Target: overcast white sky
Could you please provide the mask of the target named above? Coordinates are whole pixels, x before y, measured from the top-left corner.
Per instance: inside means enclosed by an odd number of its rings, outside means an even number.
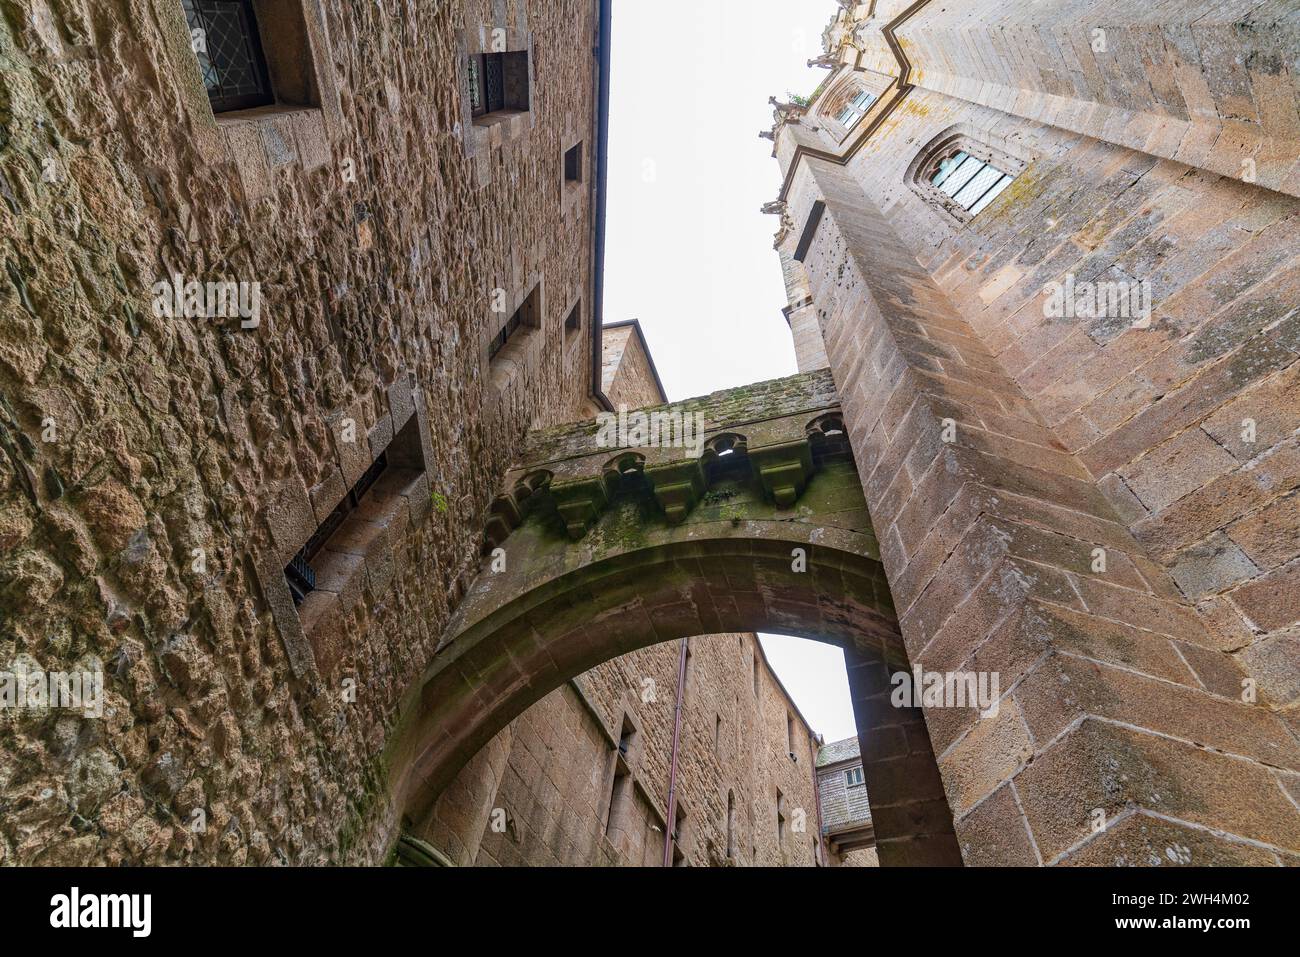
[[[778,260],[772,244],[778,218],[758,212],[762,204],[776,197],[781,175],[769,142],[757,136],[773,122],[769,96],[810,95],[826,72],[806,67],[806,60],[821,54],[821,33],[837,7],[831,0],[614,0],[605,307],[605,322],[639,318],[670,401],[796,373],[790,333],[781,312],[786,300]],[[855,733],[841,650],[818,642],[763,636],[768,658],[814,729],[833,741]]]
[[[762,204],[777,197],[781,175],[770,142],[757,136],[773,123],[769,95],[785,100],[786,90],[809,95],[826,72],[807,68],[806,60],[820,54],[821,32],[837,7],[833,0],[613,0],[613,25],[605,321],[639,318],[671,401],[797,372],[790,336],[781,311],[785,300],[778,258],[771,246],[779,218],[758,212]]]

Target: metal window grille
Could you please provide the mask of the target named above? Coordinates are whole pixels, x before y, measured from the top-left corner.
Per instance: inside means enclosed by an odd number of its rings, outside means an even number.
[[[474,54],[468,58],[467,69],[467,81],[470,98],[472,115],[476,117],[506,109],[504,53]]]
[[[508,52],[475,54],[467,58],[465,77],[473,118],[505,110],[529,110],[529,82],[528,54],[525,50]]]
[[[251,0],[181,0],[191,34],[191,44],[199,63],[208,95],[214,112],[224,112],[271,104],[274,97]]]
[[[284,571],[295,605],[299,605],[316,586],[316,574],[311,562],[351,513],[360,505],[363,498],[387,467],[387,452],[381,454],[358,480],[345,497],[292,559]]]
[[[482,115],[486,112],[486,98],[483,79],[484,73],[483,55],[472,55],[467,59],[466,79],[472,115],[476,117]]]

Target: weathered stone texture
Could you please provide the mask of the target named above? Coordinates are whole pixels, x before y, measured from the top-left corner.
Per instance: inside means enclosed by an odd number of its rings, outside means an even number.
[[[661,866],[663,859],[680,642],[667,642],[624,655],[585,673],[545,697],[510,724],[513,747],[500,786],[479,791],[480,807],[500,811],[500,828],[480,825],[481,842],[472,862],[481,865],[559,864]],[[690,866],[812,866],[819,838],[811,770],[816,745],[811,731],[772,673],[753,634],[726,634],[692,637],[678,758],[676,801],[685,818],[672,860]],[[613,806],[616,750],[626,716],[636,729],[628,755],[632,781],[625,806]],[[447,817],[444,806],[455,801],[464,771],[435,805],[434,822]],[[427,832],[435,846],[453,836],[449,828],[436,823]],[[787,716],[793,721],[796,761],[788,757]],[[787,818],[780,838],[777,825],[777,789]]]
[[[565,420],[588,391],[590,347],[563,348],[563,306],[590,288],[590,202],[584,197],[561,218],[562,137],[591,137],[594,4],[572,0],[374,5],[306,4],[320,87],[317,105],[213,119],[176,0],[88,5],[74,0],[0,3],[0,346],[0,661],[29,653],[51,670],[94,655],[107,667],[108,711],[101,722],[37,715],[6,716],[0,734],[0,860],[27,863],[302,863],[380,860],[389,842],[380,758],[402,689],[423,669],[478,554],[480,515],[526,428]],[[343,613],[325,601],[312,615],[342,637],[336,658],[314,662],[287,646],[268,604],[266,574],[299,547],[416,405],[423,411],[426,483],[407,525],[381,540],[356,604]],[[480,35],[498,22],[535,43],[533,105],[526,131],[468,155],[459,31]],[[261,283],[261,321],[161,318],[151,308],[151,286],[172,275]],[[490,376],[485,349],[506,317],[490,310],[495,287],[517,302],[537,280],[543,283],[541,324],[507,388]],[[343,701],[343,679],[356,680],[356,703]],[[355,424],[357,441],[340,440],[347,419]],[[191,829],[193,811],[207,814],[203,832]]]
[[[842,144],[816,98],[803,117],[778,121],[775,153],[786,177],[779,199],[796,227],[782,232],[777,251],[802,257],[909,656],[927,668],[996,670],[1007,693],[997,715],[927,708],[926,720],[967,862],[1052,862],[1132,853],[1132,830],[1107,811],[1108,828],[1097,834],[1062,796],[1110,761],[1133,770],[1131,781],[1106,784],[1133,806],[1268,845],[1274,862],[1294,853],[1295,811],[1276,801],[1277,770],[1293,767],[1296,744],[1281,716],[1298,701],[1294,669],[1282,664],[1299,611],[1290,599],[1300,542],[1287,532],[1300,471],[1294,446],[1300,418],[1291,387],[1300,357],[1296,328],[1296,200],[1285,194],[1295,149],[1278,165],[1262,158],[1295,133],[1273,113],[1245,115],[1261,96],[1295,109],[1293,78],[1272,68],[1274,43],[1295,43],[1280,9],[1209,8],[1154,25],[1138,7],[1103,5],[1110,58],[1093,57],[1073,4],[1048,4],[1028,21],[1022,4],[924,4],[894,28],[903,54],[883,61],[869,38],[901,12],[901,4],[843,11],[828,34],[829,54],[915,83],[881,102]],[[916,178],[927,149],[953,135],[992,151],[1019,174],[986,210],[964,218],[930,199]],[[1150,326],[1128,317],[1055,318],[1045,306],[1051,282],[1146,281],[1153,305]],[[1195,748],[1230,757],[1263,791],[1251,792],[1222,771],[1220,792],[1202,791]],[[1172,139],[1134,134],[1157,113]],[[1244,156],[1271,167],[1268,177],[1240,176]],[[1259,702],[1242,693],[1246,677],[1257,679]],[[1056,43],[1068,41],[1079,57],[1061,59]],[[1115,737],[1108,722],[1145,730]],[[1170,803],[1175,780],[1187,799]]]

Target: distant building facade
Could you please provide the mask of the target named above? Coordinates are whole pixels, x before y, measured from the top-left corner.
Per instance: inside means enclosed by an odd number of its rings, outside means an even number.
[[[858,739],[854,736],[822,745],[817,754],[817,784],[822,836],[826,846],[828,864],[832,866],[878,866],[879,862],[874,847],[874,833]]]

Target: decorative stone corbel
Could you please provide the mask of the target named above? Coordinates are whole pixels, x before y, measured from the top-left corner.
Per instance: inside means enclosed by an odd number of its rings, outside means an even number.
[[[655,497],[661,506],[670,525],[680,524],[699,501],[707,485],[704,469],[701,460],[692,458],[653,467],[647,470],[647,477],[652,486]]]
[[[600,476],[552,485],[550,491],[570,538],[576,541],[582,538],[609,503],[611,493],[608,477]]]
[[[531,473],[516,483],[512,489],[500,495],[493,501],[485,528],[485,550],[489,551],[500,546],[521,523],[524,515],[524,504],[532,495],[548,486],[552,477],[550,472],[543,470]]]
[[[749,457],[756,476],[765,494],[771,498],[779,508],[790,508],[803,492],[814,470],[811,448],[807,438],[790,442],[749,451]]]

